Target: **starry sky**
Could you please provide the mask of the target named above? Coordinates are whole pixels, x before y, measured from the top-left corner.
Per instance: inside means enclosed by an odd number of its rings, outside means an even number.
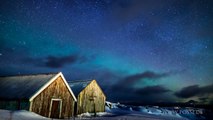
[[[55,72],[62,71],[65,77],[69,81],[73,80],[96,79],[100,85],[110,101],[147,103],[168,102],[185,102],[190,100],[194,100],[202,104],[213,104],[213,82],[212,78],[213,68],[213,2],[210,0],[0,0],[0,76],[10,75]]]

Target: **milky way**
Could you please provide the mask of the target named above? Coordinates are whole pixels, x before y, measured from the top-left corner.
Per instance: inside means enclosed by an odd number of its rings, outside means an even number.
[[[68,80],[96,79],[107,95],[109,100],[146,103],[149,102],[184,102],[192,99],[202,103],[213,103],[212,77],[213,69],[213,56],[212,52],[213,48],[213,2],[210,0],[129,0],[73,0],[21,0],[17,1],[11,0],[1,0],[0,7],[0,75],[9,75],[39,73],[55,72],[62,71]],[[192,93],[195,89],[196,93]]]

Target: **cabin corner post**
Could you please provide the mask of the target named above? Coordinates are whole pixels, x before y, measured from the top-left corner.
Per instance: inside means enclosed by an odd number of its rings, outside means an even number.
[[[29,101],[30,103],[29,111],[32,112],[32,109],[33,101]]]
[[[75,104],[76,106],[75,101],[76,103],[75,99],[72,105],[72,115],[70,116],[75,117],[75,106],[76,108]]]
[[[104,96],[104,107],[103,111],[106,112],[106,106],[105,108],[106,98]]]

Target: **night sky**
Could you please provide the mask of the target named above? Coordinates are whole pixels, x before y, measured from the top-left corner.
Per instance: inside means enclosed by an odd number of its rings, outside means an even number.
[[[213,52],[213,2],[209,0],[110,0],[18,0],[0,0],[0,76],[10,75],[55,72],[62,71],[65,77],[68,81],[77,80],[96,79],[107,96],[107,100],[112,101],[145,103],[168,102],[185,102],[190,100],[194,100],[203,104],[213,104]]]

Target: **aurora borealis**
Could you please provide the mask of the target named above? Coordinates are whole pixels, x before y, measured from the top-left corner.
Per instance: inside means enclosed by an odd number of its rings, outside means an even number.
[[[110,100],[148,103],[151,102],[185,102],[189,100],[194,100],[199,103],[206,104],[213,104],[213,82],[212,78],[213,68],[213,2],[210,0],[16,0],[0,0],[0,75],[10,75],[40,73],[56,72],[62,71],[67,80],[96,79]]]

